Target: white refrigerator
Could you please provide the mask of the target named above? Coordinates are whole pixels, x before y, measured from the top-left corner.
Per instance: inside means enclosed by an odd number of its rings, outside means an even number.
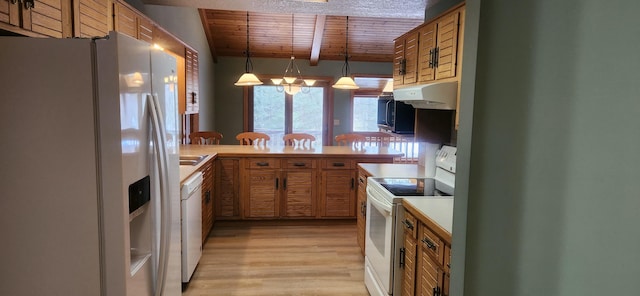
[[[0,295],[61,295],[70,296],[181,295],[180,260],[180,211],[178,150],[179,129],[177,109],[176,61],[173,56],[152,48],[149,44],[112,32],[108,37],[95,39],[66,39],[11,37],[0,38]]]

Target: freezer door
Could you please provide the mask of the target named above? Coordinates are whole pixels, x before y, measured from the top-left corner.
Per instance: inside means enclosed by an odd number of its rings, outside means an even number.
[[[0,152],[0,239],[0,252],[2,259],[0,266],[0,295],[100,295],[100,254],[98,185],[95,122],[92,75],[91,41],[78,39],[0,37]]]

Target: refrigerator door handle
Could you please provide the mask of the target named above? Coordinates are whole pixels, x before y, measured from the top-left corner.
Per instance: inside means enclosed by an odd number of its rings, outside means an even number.
[[[168,166],[168,157],[165,145],[166,139],[164,120],[158,99],[155,95],[148,94],[147,99],[149,108],[148,108],[153,130],[154,148],[156,152],[159,169],[160,193],[161,214],[160,243],[158,269],[154,292],[156,296],[161,296],[166,278],[166,272],[168,260],[170,231],[170,223],[169,214],[170,216],[168,189],[167,187],[169,183],[167,172]]]

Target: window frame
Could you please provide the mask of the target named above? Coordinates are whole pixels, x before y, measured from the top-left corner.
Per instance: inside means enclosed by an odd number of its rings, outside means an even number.
[[[323,87],[324,91],[323,106],[324,106],[323,115],[323,135],[322,141],[325,146],[333,143],[332,134],[333,136],[333,126],[332,124],[334,116],[333,107],[333,94],[332,87],[333,81],[331,77],[305,77],[305,79],[316,79],[315,87]],[[248,86],[244,88],[243,101],[243,131],[253,131],[253,124],[254,118],[253,114],[254,106],[254,91],[253,86]],[[285,93],[285,112],[287,112],[284,118],[289,118],[292,111],[292,100],[293,96]],[[280,76],[274,75],[270,76],[264,76],[260,79],[264,84],[262,85],[273,85],[270,79],[273,78],[280,78]],[[292,122],[289,120],[285,122],[285,133],[291,133]]]
[[[365,89],[361,88],[350,92],[350,107],[351,109],[349,114],[350,122],[349,124],[351,132],[353,132],[354,113],[354,105],[355,97],[379,97],[382,93],[383,86],[379,89],[375,89],[371,88]],[[381,74],[353,74],[352,76],[355,80],[358,78],[367,78],[392,79],[393,76]]]

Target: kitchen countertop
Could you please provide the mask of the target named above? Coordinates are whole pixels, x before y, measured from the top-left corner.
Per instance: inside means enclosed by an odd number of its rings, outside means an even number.
[[[208,161],[218,156],[236,156],[240,157],[255,156],[284,157],[293,155],[300,156],[314,157],[341,156],[351,156],[361,158],[384,156],[394,157],[403,155],[403,153],[386,147],[365,147],[362,149],[355,149],[345,146],[324,146],[311,149],[301,149],[289,146],[252,146],[230,145],[180,145],[180,155],[208,155],[208,157],[197,165],[193,166],[180,165],[180,182],[182,182],[192,174],[197,171]]]
[[[216,156],[215,152],[211,154],[206,154],[208,155],[205,159],[201,161],[196,165],[180,165],[179,167],[179,171],[180,183],[184,182],[187,178],[200,169],[202,166],[216,157]],[[185,155],[181,152],[180,155]],[[205,155],[203,154],[198,154],[201,155]],[[191,155],[189,154],[185,154],[187,155]]]
[[[451,238],[453,219],[454,196],[439,196],[430,198],[418,197],[405,197],[402,201],[403,206],[413,213],[416,213],[418,219],[423,221],[435,232],[444,239],[451,243]]]
[[[301,149],[290,146],[272,146],[224,145],[180,145],[180,155],[192,155],[215,154],[227,156],[247,156],[256,155],[277,156],[302,155],[311,157],[318,156],[332,156],[330,155],[343,156],[373,157],[382,155],[393,156],[402,156],[404,153],[385,147],[365,147],[362,149],[355,149],[345,146],[325,146],[308,149]]]
[[[454,198],[451,196],[440,196],[436,197],[403,197],[402,204],[412,212],[416,214],[418,219],[423,221],[440,236],[451,241],[451,235],[453,219],[453,210]],[[360,163],[358,166],[368,172],[372,177],[385,178],[425,178],[424,167],[414,164],[392,164]]]

